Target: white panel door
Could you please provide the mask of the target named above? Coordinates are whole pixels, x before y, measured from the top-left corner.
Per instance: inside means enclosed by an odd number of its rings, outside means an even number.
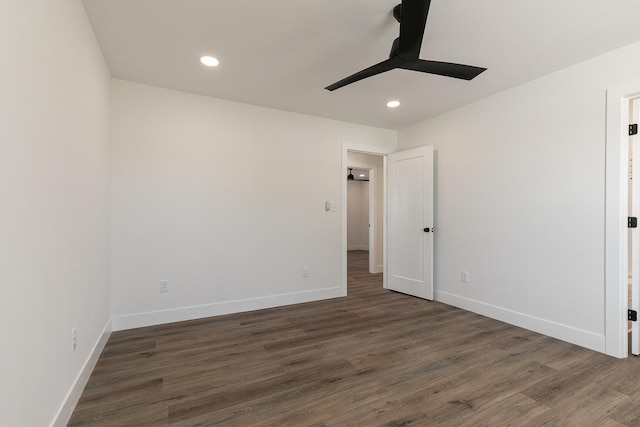
[[[433,299],[433,146],[426,146],[401,152],[393,153],[388,156],[387,265],[387,288],[396,291],[431,300]]]
[[[631,303],[629,308],[638,312],[640,308],[640,228],[630,228],[631,248]],[[631,148],[631,167],[630,216],[636,217],[640,217],[640,137],[637,135],[630,138]],[[640,326],[638,321],[632,322],[631,343],[631,350],[633,355],[640,355]],[[640,100],[637,99],[632,101],[631,107],[633,120],[632,123],[640,123]]]

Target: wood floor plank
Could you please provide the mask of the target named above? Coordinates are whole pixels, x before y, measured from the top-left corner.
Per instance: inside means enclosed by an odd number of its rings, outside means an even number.
[[[454,426],[535,426],[539,425],[620,426],[640,425],[640,361],[634,358],[619,360],[526,330],[436,302],[430,302],[382,289],[382,274],[368,274],[368,253],[354,250],[349,253],[348,297],[112,333],[68,425],[72,426],[162,426],[185,427],[208,426]]]

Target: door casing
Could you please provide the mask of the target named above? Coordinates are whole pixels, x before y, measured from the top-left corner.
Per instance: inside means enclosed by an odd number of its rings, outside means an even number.
[[[630,100],[640,96],[640,79],[612,87],[607,90],[606,121],[605,205],[605,353],[613,357],[624,358],[628,356],[628,329],[627,325],[628,295],[628,230],[627,226],[628,206],[628,177],[629,143],[628,131],[630,108]]]
[[[347,153],[351,152],[382,156],[383,160],[382,176],[376,176],[376,179],[382,179],[383,185],[383,191],[382,230],[377,230],[382,232],[382,237],[383,243],[382,247],[383,255],[383,285],[386,289],[386,275],[384,274],[386,255],[385,243],[387,238],[386,233],[386,181],[383,177],[386,175],[387,161],[386,156],[395,150],[384,149],[379,147],[358,144],[342,143],[342,164],[341,171],[347,170],[348,164]],[[341,296],[347,296],[347,212],[345,207],[347,206],[347,183],[346,179],[341,179],[341,241]]]

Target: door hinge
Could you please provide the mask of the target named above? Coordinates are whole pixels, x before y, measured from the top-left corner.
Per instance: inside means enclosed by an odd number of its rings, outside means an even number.
[[[638,134],[638,124],[630,124],[629,127],[629,136],[633,136]]]
[[[638,221],[637,217],[628,217],[628,228],[637,228],[638,226]]]
[[[631,321],[637,321],[637,311],[633,310],[628,310],[628,320]]]

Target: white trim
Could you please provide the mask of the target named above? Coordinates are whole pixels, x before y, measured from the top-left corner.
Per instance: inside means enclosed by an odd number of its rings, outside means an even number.
[[[117,316],[112,317],[113,330],[117,331],[163,324],[237,313],[283,306],[340,297],[342,288],[336,287],[310,291],[231,301],[195,306]]]
[[[605,353],[615,357],[623,358],[628,356],[628,338],[626,314],[628,303],[628,258],[628,240],[626,224],[628,197],[627,191],[628,135],[629,99],[640,95],[640,81],[633,81],[611,88],[607,92],[605,202],[605,332],[606,341]]]
[[[596,351],[604,352],[605,348],[605,337],[594,333],[544,319],[492,305],[457,295],[442,291],[435,290],[434,294],[435,300],[456,307],[536,332]]]
[[[101,354],[112,332],[112,324],[111,319],[109,319],[87,359],[82,369],[76,378],[71,388],[67,394],[62,405],[52,423],[51,426],[56,427],[63,427],[67,425],[90,377]]]
[[[388,289],[387,278],[387,238],[388,240],[387,231],[387,175],[388,159],[386,155],[383,158],[383,223],[383,241],[382,245],[383,251],[383,263],[382,268],[380,272],[386,274],[383,274],[383,288]]]
[[[375,172],[375,168],[369,168],[369,181],[370,179],[368,202],[368,246],[370,247],[369,252],[369,273],[375,273],[375,261],[378,255],[377,252],[376,237],[378,232],[377,227],[377,207],[378,203],[377,196],[377,178]]]

